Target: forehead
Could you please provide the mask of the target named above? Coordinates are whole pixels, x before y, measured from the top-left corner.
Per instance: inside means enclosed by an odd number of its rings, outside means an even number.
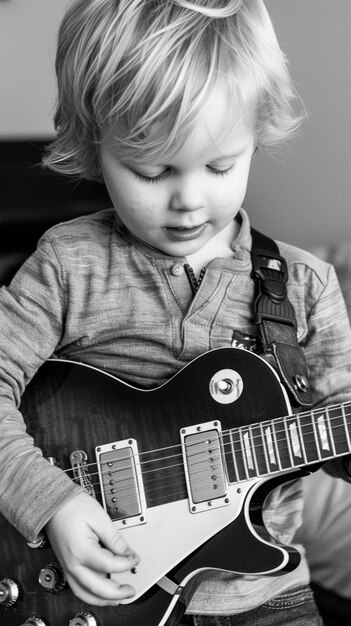
[[[207,96],[199,106],[187,117],[182,120],[173,110],[173,115],[161,117],[147,127],[147,131],[134,147],[129,143],[129,149],[123,139],[126,130],[119,121],[110,126],[110,130],[102,140],[102,144],[108,147],[119,161],[151,163],[176,163],[181,162],[185,165],[204,160],[218,159],[222,156],[240,154],[253,139],[255,123],[255,106],[250,98],[242,102],[236,91],[228,81],[220,80],[210,90]]]
[[[209,96],[200,109],[189,134],[177,155],[191,159],[198,160],[224,157],[228,155],[234,156],[241,153],[253,139],[253,106],[243,107],[238,98],[229,90],[225,84],[221,84],[212,90]]]

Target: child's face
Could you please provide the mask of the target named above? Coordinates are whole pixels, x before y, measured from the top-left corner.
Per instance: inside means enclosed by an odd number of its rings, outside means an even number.
[[[111,145],[107,141],[102,144],[100,151],[102,173],[112,201],[121,220],[132,233],[149,245],[169,255],[183,257],[198,251],[213,237],[233,220],[240,208],[245,195],[254,145],[254,136],[243,117],[239,118],[233,131],[227,128],[230,112],[230,100],[226,89],[216,88],[200,112],[193,130],[174,158],[166,162],[154,162],[136,159],[121,162]]]

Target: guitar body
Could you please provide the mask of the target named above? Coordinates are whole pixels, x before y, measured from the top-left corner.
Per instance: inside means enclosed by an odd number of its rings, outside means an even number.
[[[276,543],[263,526],[262,508],[265,497],[277,484],[297,477],[303,470],[270,472],[272,449],[268,453],[259,447],[256,455],[247,436],[254,436],[260,423],[291,413],[286,396],[274,371],[264,360],[247,351],[229,348],[211,351],[192,362],[167,383],[154,390],[140,390],[92,367],[67,361],[47,361],[25,391],[21,406],[29,432],[46,457],[51,458],[73,478],[84,486],[104,505],[130,545],[142,557],[136,573],[121,574],[117,580],[130,583],[136,590],[136,600],[116,607],[98,608],[84,606],[67,587],[52,593],[37,581],[41,571],[55,562],[55,557],[49,546],[33,549],[4,518],[0,515],[0,578],[19,582],[20,598],[10,607],[0,607],[0,623],[9,626],[21,626],[31,615],[40,616],[48,626],[67,626],[76,614],[90,610],[100,626],[158,626],[172,598],[155,583],[166,574],[178,584],[191,579],[194,573],[210,568],[218,568],[238,573],[265,574],[283,573],[296,567],[300,559],[296,550]],[[204,483],[198,483],[199,470],[205,472]],[[191,453],[193,448],[200,464],[195,466]],[[264,462],[268,472],[260,471]],[[86,623],[76,621],[74,626]]]

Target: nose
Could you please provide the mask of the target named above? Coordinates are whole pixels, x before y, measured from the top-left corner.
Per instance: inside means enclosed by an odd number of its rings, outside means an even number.
[[[172,190],[170,205],[171,210],[180,211],[195,211],[204,207],[205,203],[204,192],[199,177],[189,175],[180,177],[176,181]]]

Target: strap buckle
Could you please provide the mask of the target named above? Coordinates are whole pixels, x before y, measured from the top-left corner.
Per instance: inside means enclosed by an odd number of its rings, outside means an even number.
[[[268,253],[262,250],[252,250],[252,264],[253,266],[252,275],[257,285],[257,289],[254,306],[255,316],[255,323],[259,324],[264,319],[269,319],[274,321],[291,325],[296,327],[296,319],[294,309],[289,300],[287,291],[288,271],[287,265],[285,259],[278,254],[272,253]]]

